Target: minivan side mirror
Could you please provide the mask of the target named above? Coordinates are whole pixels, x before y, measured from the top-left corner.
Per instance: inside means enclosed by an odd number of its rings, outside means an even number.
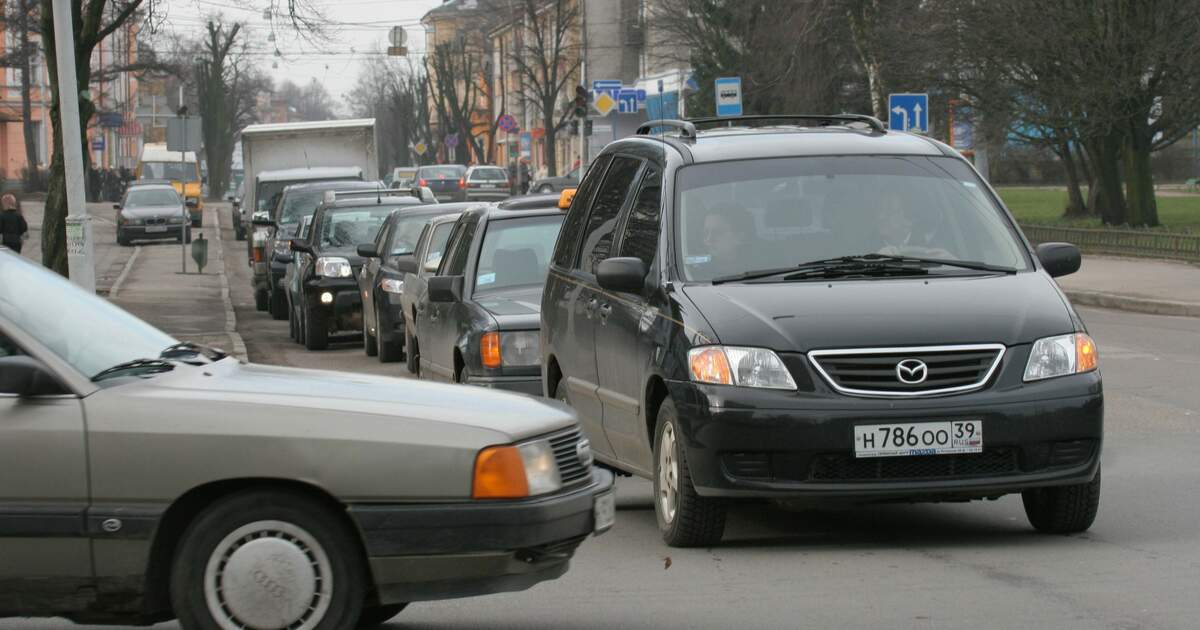
[[[1052,277],[1058,277],[1071,274],[1079,270],[1081,265],[1081,252],[1074,244],[1059,242],[1037,244],[1036,251],[1039,261],[1048,274]]]
[[[379,254],[374,243],[365,243],[357,245],[357,254],[362,257],[367,258],[378,258]]]
[[[313,252],[312,248],[307,241],[300,239],[290,239],[290,246],[293,251],[309,254]]]
[[[400,255],[393,258],[393,265],[400,273],[418,273],[419,268],[416,258],[410,254]]]
[[[14,394],[21,397],[59,395],[68,393],[61,385],[53,374],[40,362],[29,356],[18,355],[0,358],[0,394]]]
[[[616,257],[603,260],[598,264],[596,273],[597,281],[600,287],[607,290],[630,293],[638,293],[642,291],[648,270],[645,264],[641,259],[634,257]]]
[[[460,275],[453,276],[434,276],[429,278],[428,283],[428,287],[429,297],[432,302],[447,303],[451,303],[461,301],[463,292],[464,276]]]

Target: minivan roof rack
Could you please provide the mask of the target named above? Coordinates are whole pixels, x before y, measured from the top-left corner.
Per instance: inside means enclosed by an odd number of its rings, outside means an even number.
[[[695,126],[691,121],[674,119],[659,119],[646,122],[639,126],[636,131],[636,135],[650,135],[653,129],[659,127],[671,127],[679,130],[681,138],[692,140],[696,139],[696,130]]]
[[[747,122],[770,120],[795,120],[820,122],[823,126],[846,123],[863,123],[870,127],[874,132],[886,133],[886,129],[883,123],[873,116],[858,114],[782,114],[778,115],[748,115],[733,117],[711,117],[691,119],[692,125],[708,125],[722,123]]]

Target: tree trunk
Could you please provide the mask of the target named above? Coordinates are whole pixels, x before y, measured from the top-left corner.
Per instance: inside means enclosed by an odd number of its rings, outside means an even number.
[[[1153,227],[1159,225],[1150,158],[1152,138],[1150,133],[1149,126],[1144,118],[1135,117],[1131,120],[1123,148],[1123,162],[1126,178],[1126,195],[1128,203],[1127,224],[1137,227]]]
[[[1106,225],[1122,225],[1126,223],[1127,215],[1122,182],[1121,163],[1121,150],[1123,143],[1123,131],[1114,128],[1106,134],[1089,142],[1095,190],[1091,207]]]
[[[1064,214],[1064,218],[1080,218],[1088,215],[1088,209],[1084,202],[1080,187],[1080,180],[1070,144],[1065,142],[1055,151],[1063,161],[1067,177],[1068,201]]]
[[[556,144],[557,134],[557,129],[555,125],[554,105],[553,94],[550,98],[543,101],[542,105],[544,133],[545,159],[548,177],[557,177],[557,148]]]

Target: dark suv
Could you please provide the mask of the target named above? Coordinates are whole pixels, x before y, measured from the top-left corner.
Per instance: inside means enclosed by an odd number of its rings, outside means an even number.
[[[959,501],[1022,493],[1030,523],[1043,532],[1079,532],[1092,525],[1099,501],[1103,398],[1095,344],[1053,279],[1079,269],[1080,252],[1067,243],[1030,246],[995,193],[962,156],[942,143],[920,136],[888,131],[870,116],[721,119],[724,128],[696,131],[713,121],[655,121],[602,150],[581,182],[558,241],[541,304],[545,394],[573,404],[601,463],[653,479],[657,519],[665,540],[672,545],[707,545],[720,540],[730,499],[767,498],[793,502]],[[656,126],[673,132],[650,136]]]

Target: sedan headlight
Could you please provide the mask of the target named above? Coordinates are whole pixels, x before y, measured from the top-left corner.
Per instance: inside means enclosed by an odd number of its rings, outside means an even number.
[[[541,364],[540,339],[538,331],[500,332],[491,331],[481,335],[480,344],[481,362],[484,367],[492,368],[505,367],[530,367]]]
[[[121,215],[122,223],[126,225],[143,225],[145,222],[144,218],[130,217],[126,215]]]
[[[167,218],[168,224],[180,224],[184,222],[184,218],[181,216],[171,216]]]
[[[1024,378],[1026,382],[1092,371],[1098,368],[1098,353],[1094,342],[1086,333],[1076,333],[1039,339],[1034,343],[1025,369]]]
[[[692,381],[713,384],[787,390],[798,389],[789,372],[777,354],[769,349],[745,347],[723,346],[702,346],[690,350],[688,355]]]
[[[554,492],[563,486],[553,450],[549,442],[543,439],[516,445],[495,446],[483,449],[476,457],[473,480],[472,497],[478,499],[509,499],[529,497]]]
[[[381,279],[381,288],[384,292],[392,294],[399,294],[403,293],[404,283],[402,280],[393,279],[389,278]]]
[[[315,275],[332,278],[343,278],[352,276],[352,269],[350,263],[346,258],[338,257],[318,257],[315,262]]]

